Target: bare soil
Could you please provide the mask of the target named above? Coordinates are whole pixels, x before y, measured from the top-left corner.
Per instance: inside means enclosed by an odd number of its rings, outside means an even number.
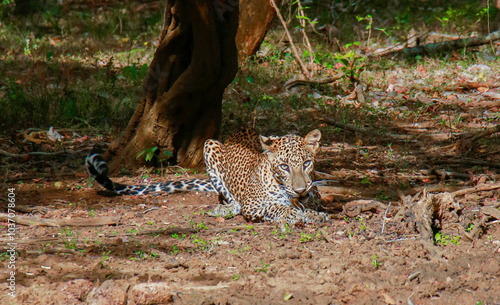
[[[204,213],[217,203],[217,196],[197,193],[189,193],[155,196],[109,196],[96,185],[89,187],[87,177],[67,180],[29,182],[16,186],[16,216],[47,219],[88,219],[90,223],[105,216],[119,216],[119,224],[107,226],[17,226],[16,298],[8,296],[8,260],[3,259],[0,304],[167,304],[370,304],[498,304],[500,300],[500,225],[491,217],[470,240],[465,237],[462,222],[475,221],[474,217],[464,220],[463,215],[479,214],[479,206],[498,203],[498,192],[494,190],[482,197],[480,205],[464,198],[459,218],[440,231],[447,242],[425,243],[406,219],[398,220],[397,213],[401,208],[399,203],[379,202],[383,208],[374,208],[350,218],[338,209],[339,196],[343,196],[338,188],[323,187],[326,208],[335,218],[327,223],[282,228],[268,223],[248,223],[240,216],[228,219],[210,217]],[[149,178],[156,181],[184,178],[171,175],[163,177],[153,175]],[[121,183],[138,183],[131,178],[115,178]],[[360,187],[359,192],[370,192],[372,187]],[[1,253],[7,251],[4,234]],[[20,213],[35,207],[30,214]]]

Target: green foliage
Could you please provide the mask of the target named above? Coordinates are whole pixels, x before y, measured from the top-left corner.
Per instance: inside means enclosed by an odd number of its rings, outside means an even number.
[[[337,62],[341,63],[340,70],[344,73],[344,77],[348,79],[352,86],[359,81],[360,74],[366,64],[362,63],[366,60],[366,57],[361,56],[356,52],[352,50],[348,50],[346,54],[339,53],[335,54],[334,58]],[[346,50],[352,45],[346,45]],[[359,42],[355,42],[354,45],[359,45]]]
[[[457,235],[458,236],[452,236],[444,235],[440,232],[437,232],[434,237],[434,242],[437,246],[439,244],[445,246],[450,245],[448,244],[460,245],[460,242],[461,236]]]
[[[264,265],[263,260],[261,260],[261,267],[254,270],[259,273],[260,272],[268,273],[266,272],[268,272],[267,268],[271,265],[269,264]]]
[[[145,155],[145,161],[152,161],[154,156],[155,151],[159,148],[156,145],[155,147],[147,148],[138,153],[137,157],[136,155],[136,159],[137,159],[143,155]]]
[[[377,255],[375,255],[373,256],[372,265],[373,265],[375,270],[379,269],[379,268],[381,265],[379,261],[377,259]]]

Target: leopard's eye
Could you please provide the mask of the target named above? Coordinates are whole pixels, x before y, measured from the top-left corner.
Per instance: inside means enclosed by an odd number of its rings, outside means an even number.
[[[308,168],[312,163],[312,161],[310,160],[306,161],[303,163],[303,165],[304,169]]]
[[[285,171],[289,172],[290,170],[289,166],[286,164],[282,164],[278,166],[280,167],[279,168]]]

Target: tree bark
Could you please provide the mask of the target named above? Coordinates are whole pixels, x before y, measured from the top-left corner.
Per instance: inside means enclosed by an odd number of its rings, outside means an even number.
[[[238,25],[238,0],[168,0],[165,16],[165,23],[160,37],[160,41],[143,84],[143,93],[139,104],[122,136],[110,146],[105,158],[112,159],[110,166],[111,172],[123,167],[131,169],[145,163],[145,158],[136,159],[137,155],[146,148],[158,147],[154,155],[161,156],[169,150],[172,154],[171,160],[184,167],[197,167],[203,163],[202,148],[206,139],[218,137],[221,120],[221,106],[223,93],[227,85],[233,80],[237,70],[237,52],[235,44],[235,37]]]
[[[236,43],[240,61],[249,56],[255,55],[258,50],[268,31],[276,14],[273,8],[270,4],[269,0],[240,0],[240,11],[238,31],[236,37]],[[281,0],[275,0],[278,7],[281,3]]]

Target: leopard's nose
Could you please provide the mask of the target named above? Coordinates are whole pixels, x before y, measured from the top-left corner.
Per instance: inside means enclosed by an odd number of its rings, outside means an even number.
[[[302,187],[298,187],[294,188],[294,191],[298,194],[300,195],[303,194],[306,189],[307,188],[300,186]]]

